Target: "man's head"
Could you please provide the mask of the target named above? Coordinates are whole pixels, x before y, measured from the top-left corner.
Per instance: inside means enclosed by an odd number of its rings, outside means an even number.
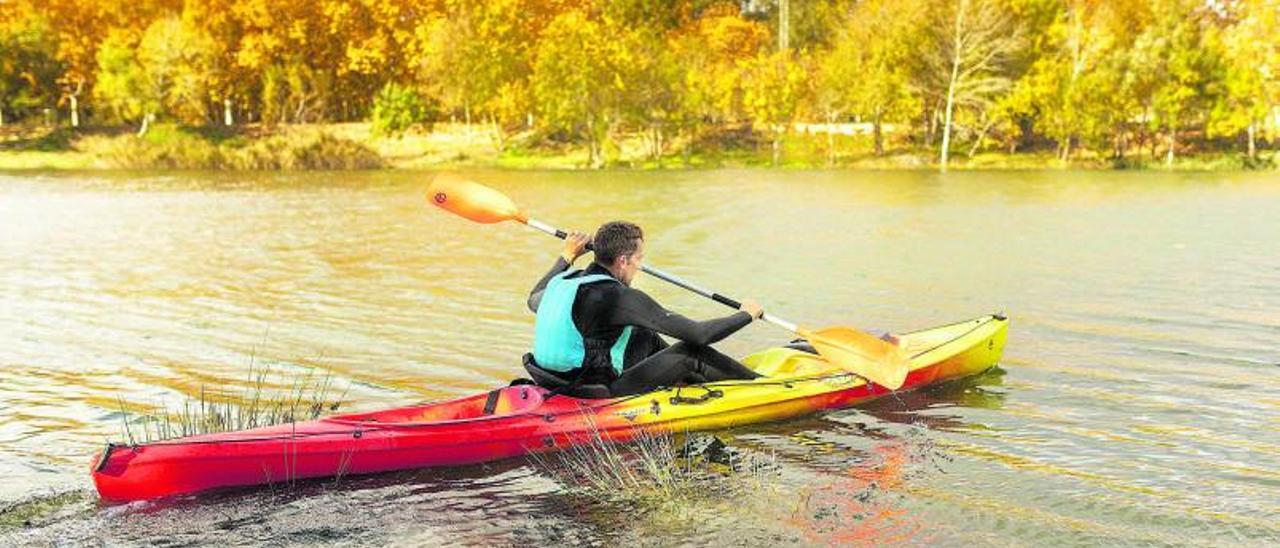
[[[624,221],[614,221],[605,224],[598,228],[593,238],[592,245],[596,262],[608,269],[622,283],[629,285],[641,268],[644,255],[644,238],[642,229],[636,224]]]

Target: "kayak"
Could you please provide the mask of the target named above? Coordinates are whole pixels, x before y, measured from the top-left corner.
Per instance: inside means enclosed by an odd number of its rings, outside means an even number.
[[[321,419],[232,432],[200,435],[135,445],[110,445],[95,456],[91,474],[101,499],[112,501],[146,500],[223,488],[281,483],[299,479],[364,474],[425,467],[466,465],[554,450],[602,440],[626,442],[643,433],[711,430],[784,419],[865,403],[891,393],[804,350],[777,346],[744,357],[743,363],[766,376],[752,380],[726,381],[662,389],[639,395],[594,399],[561,396],[537,385],[519,384],[457,399],[374,412],[338,415]],[[1007,337],[1008,319],[997,314],[948,325],[898,335],[898,343],[910,357],[910,371],[901,390],[911,390],[983,372],[998,363]]]

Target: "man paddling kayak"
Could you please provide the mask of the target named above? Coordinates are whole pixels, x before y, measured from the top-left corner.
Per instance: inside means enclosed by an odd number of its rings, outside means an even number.
[[[533,354],[526,356],[527,364],[550,373],[569,391],[580,385],[605,385],[612,396],[649,392],[659,387],[735,379],[754,379],[760,375],[710,346],[764,315],[761,306],[751,299],[743,300],[739,311],[724,317],[698,322],[665,309],[648,295],[629,286],[644,262],[644,240],[642,228],[632,223],[617,220],[600,226],[591,242],[596,260],[584,270],[569,270],[572,263],[586,251],[588,237],[578,232],[567,237],[564,251],[546,275],[535,285],[528,299],[529,309],[537,314]],[[680,341],[670,346],[657,334],[662,333]]]

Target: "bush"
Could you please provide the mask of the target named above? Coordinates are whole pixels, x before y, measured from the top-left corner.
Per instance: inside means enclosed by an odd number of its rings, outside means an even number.
[[[360,143],[321,132],[307,135],[298,133],[279,135],[256,141],[250,145],[234,151],[229,168],[248,170],[307,170],[370,169],[382,167],[384,163],[381,157],[374,151]]]
[[[427,120],[434,113],[428,101],[413,89],[393,83],[388,83],[374,98],[372,112],[372,127],[375,135],[397,135],[417,124]]]
[[[385,164],[376,152],[360,143],[331,135],[322,131],[292,131],[249,141],[241,138],[166,125],[157,125],[142,138],[132,134],[113,137],[94,136],[85,138],[80,145],[108,167],[131,169],[231,169],[254,170],[310,170],[369,169],[381,167]]]
[[[218,169],[224,165],[224,156],[218,146],[197,135],[192,134],[170,125],[156,125],[143,137],[129,134],[112,137],[102,136],[89,137],[80,142],[81,147],[92,153],[100,161],[110,167],[128,169]]]

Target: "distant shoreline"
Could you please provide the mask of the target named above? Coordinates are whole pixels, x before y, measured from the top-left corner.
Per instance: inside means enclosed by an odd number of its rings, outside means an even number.
[[[527,146],[536,139],[515,135],[500,153],[483,125],[438,124],[430,130],[411,131],[396,137],[374,136],[367,123],[348,123],[226,129],[159,126],[140,138],[126,128],[102,128],[76,133],[35,128],[5,128],[0,134],[0,170],[245,170],[294,171],[348,169],[443,169],[468,167],[591,171],[586,149],[575,144]],[[606,170],[797,169],[938,170],[936,150],[905,145],[889,146],[884,155],[872,154],[869,136],[794,132],[786,136],[777,166],[768,143],[702,142],[687,153],[679,139],[666,144],[661,160],[652,156],[653,144],[642,135],[625,135],[614,140]],[[1220,151],[1188,153],[1178,156],[1170,169],[1162,159],[1139,154],[1121,161],[1084,155],[1063,163],[1051,149],[1022,152],[979,152],[970,157],[962,151],[954,151],[949,168],[956,171],[1025,170],[1275,171],[1280,163],[1280,151],[1260,151],[1259,160],[1249,163],[1241,153]]]

